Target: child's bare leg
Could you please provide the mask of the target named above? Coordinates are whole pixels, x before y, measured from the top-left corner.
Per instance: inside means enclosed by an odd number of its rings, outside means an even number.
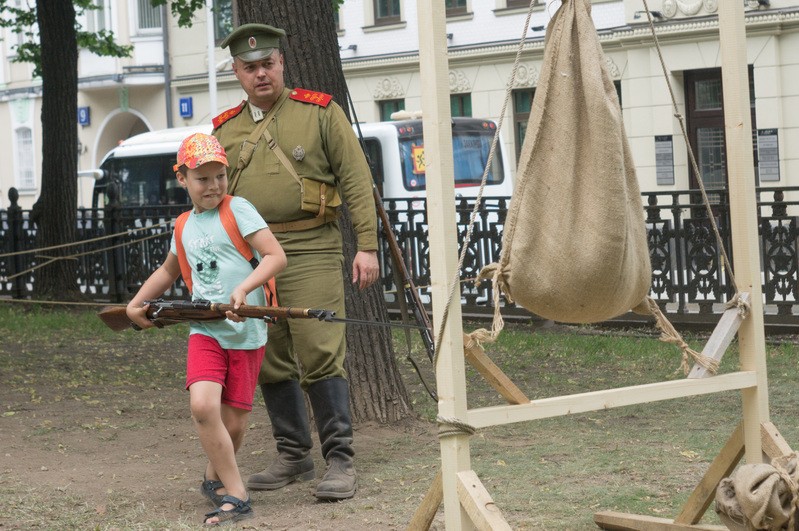
[[[192,417],[201,443],[212,468],[224,484],[228,494],[243,500],[247,500],[247,492],[240,475],[236,460],[233,442],[222,420],[222,411],[221,398],[222,386],[216,382],[200,381],[192,384],[189,388]],[[222,508],[229,511],[233,506],[226,503]],[[217,517],[213,517],[208,523],[214,523]]]
[[[221,404],[221,413],[222,421],[230,436],[234,449],[235,454],[242,445],[250,412],[239,408],[235,408],[225,404]],[[218,475],[209,461],[207,465],[205,477],[208,479],[219,479]],[[223,495],[228,493],[224,487],[216,490],[217,494]]]

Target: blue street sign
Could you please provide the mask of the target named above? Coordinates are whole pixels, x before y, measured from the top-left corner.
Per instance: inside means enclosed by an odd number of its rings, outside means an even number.
[[[180,116],[184,118],[191,118],[193,115],[193,110],[192,97],[184,97],[179,99],[179,108]]]
[[[78,107],[78,121],[79,125],[83,126],[87,126],[91,124],[90,113],[90,107],[86,106],[84,107]]]

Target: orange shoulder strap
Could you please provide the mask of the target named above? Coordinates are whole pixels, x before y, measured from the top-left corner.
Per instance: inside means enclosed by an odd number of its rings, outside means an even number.
[[[254,256],[252,249],[241,234],[238,228],[230,203],[232,196],[226,194],[219,206],[219,214],[221,222],[232,242],[237,249],[251,265],[255,269],[258,265],[258,261]],[[264,286],[266,298],[266,305],[275,307],[278,306],[274,276],[268,280],[266,285]]]
[[[182,241],[182,235],[183,229],[190,215],[191,211],[186,211],[179,215],[175,222],[174,228],[174,232],[178,261],[183,279],[190,293],[192,292],[192,286],[191,269],[187,259],[184,247]]]
[[[231,241],[239,252],[251,265],[255,269],[259,262],[254,256],[252,249],[241,234],[238,228],[230,203],[232,196],[226,195],[218,207],[220,220]],[[174,230],[179,263],[182,277],[189,291],[192,291],[191,269],[187,259],[182,240],[182,233],[191,211],[180,214],[175,223]],[[267,306],[278,306],[274,276],[264,286]]]

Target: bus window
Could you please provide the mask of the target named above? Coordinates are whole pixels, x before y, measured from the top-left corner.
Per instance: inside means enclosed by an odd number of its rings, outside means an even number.
[[[364,138],[364,151],[369,165],[373,180],[381,197],[383,196],[384,172],[382,153],[382,147],[380,141],[374,138]]]
[[[469,127],[462,130],[453,129],[453,151],[455,187],[480,186],[485,166],[488,160],[495,128],[480,129],[476,127]],[[402,166],[403,185],[407,191],[420,191],[426,189],[424,146],[421,132],[413,136],[405,135],[400,140],[400,153]],[[501,184],[504,180],[504,168],[500,150],[496,150],[492,164],[491,170],[488,175],[486,185],[494,185]]]

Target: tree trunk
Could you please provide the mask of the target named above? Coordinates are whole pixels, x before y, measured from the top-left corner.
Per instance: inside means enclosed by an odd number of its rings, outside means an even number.
[[[43,93],[42,102],[42,155],[41,193],[32,211],[37,225],[37,248],[73,243],[76,238],[77,208],[77,76],[78,55],[75,22],[76,15],[72,0],[37,0],[37,15],[41,45],[41,62]],[[57,300],[73,300],[81,296],[77,284],[77,263],[71,259],[61,259],[36,270],[35,291],[36,297]],[[75,251],[75,246],[43,252],[48,257],[67,256]]]
[[[306,0],[302,2],[291,0],[238,0],[239,23],[264,23],[285,29],[288,42],[284,50],[286,86],[303,88],[332,94],[336,102],[348,113],[346,84],[342,69],[333,15],[332,0]],[[352,412],[354,420],[396,421],[409,415],[411,411],[410,401],[396,363],[389,327],[347,326],[347,355],[345,366],[350,379]],[[344,241],[345,264],[344,269],[347,317],[373,321],[388,321],[388,316],[379,282],[363,292],[352,286],[351,266],[356,250],[356,239],[346,205],[341,211],[339,219]]]

